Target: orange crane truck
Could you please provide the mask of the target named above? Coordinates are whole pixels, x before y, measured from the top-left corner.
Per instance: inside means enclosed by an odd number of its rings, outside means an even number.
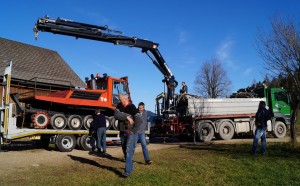
[[[35,94],[18,99],[18,94],[8,94],[15,103],[10,103],[10,99],[6,100],[3,104],[8,106],[7,113],[6,122],[2,123],[3,128],[0,132],[2,134],[1,143],[5,142],[7,143],[15,139],[26,137],[40,141],[47,147],[50,141],[55,144],[59,151],[70,151],[74,149],[76,145],[85,150],[90,150],[92,140],[88,134],[88,130],[92,121],[92,114],[96,108],[100,108],[107,118],[107,139],[111,141],[119,139],[118,122],[113,116],[114,110],[119,101],[119,94],[126,94],[130,96],[128,77],[114,78],[104,74],[102,76],[92,75],[90,79],[86,79],[86,89],[77,89],[63,90],[44,95]],[[112,43],[118,45],[141,48],[142,52],[147,54],[154,64],[164,76],[164,82],[167,88],[167,92],[163,99],[164,101],[164,110],[169,111],[174,104],[174,90],[178,83],[165,62],[158,49],[158,44],[150,41],[134,37],[122,36],[120,31],[111,30],[106,26],[99,26],[71,21],[64,19],[51,19],[47,17],[38,19],[34,29],[37,37],[39,31],[50,32],[58,34],[73,36],[77,38],[82,38],[95,40]],[[8,64],[6,76],[10,77],[10,73],[12,64]],[[4,86],[3,92],[10,92],[10,86]],[[150,126],[148,130],[146,134],[150,133]],[[10,82],[10,78],[5,81]],[[13,109],[16,112],[12,113]]]

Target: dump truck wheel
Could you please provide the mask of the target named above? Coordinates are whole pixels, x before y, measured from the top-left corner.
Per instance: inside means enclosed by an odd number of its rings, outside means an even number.
[[[96,141],[94,137],[87,135],[83,135],[80,140],[80,144],[83,150],[90,151],[92,150],[93,144],[95,148],[96,146]]]
[[[111,126],[112,125],[111,122],[110,118],[106,116],[106,129],[108,130]]]
[[[73,130],[77,130],[81,129],[82,125],[83,125],[82,120],[82,118],[78,115],[72,115],[68,117],[68,124],[69,128]]]
[[[49,115],[45,112],[38,112],[32,115],[32,121],[34,124],[35,128],[46,128],[49,123],[50,123],[50,119]]]
[[[86,130],[87,129],[88,130],[89,129],[91,124],[93,120],[93,119],[92,115],[86,115],[83,120],[83,124]]]
[[[253,136],[255,136],[256,128],[255,123],[252,128],[252,132]]]
[[[213,126],[209,123],[200,123],[198,126],[197,131],[198,139],[203,142],[208,142],[212,140],[214,136],[214,131]]]
[[[51,117],[51,122],[50,122],[52,127],[55,129],[60,130],[64,129],[67,125],[67,118],[62,114],[56,114]]]
[[[219,135],[221,139],[226,140],[232,139],[232,138],[234,134],[234,128],[231,122],[227,121],[223,121],[220,125],[219,130]]]
[[[76,139],[74,135],[58,135],[56,139],[56,146],[59,151],[64,152],[69,152],[73,150],[75,148],[76,144]]]
[[[286,126],[283,122],[279,121],[276,121],[275,124],[273,134],[276,138],[281,138],[285,137],[287,131]]]

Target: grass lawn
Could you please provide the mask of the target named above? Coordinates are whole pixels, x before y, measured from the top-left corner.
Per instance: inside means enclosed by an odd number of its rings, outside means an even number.
[[[58,166],[44,165],[28,170],[16,170],[14,174],[1,175],[0,180],[0,185],[173,185],[274,185],[300,185],[300,148],[294,149],[290,148],[289,144],[280,143],[268,143],[266,158],[260,155],[252,156],[248,155],[252,144],[248,144],[236,144],[226,145],[222,144],[206,145],[189,145],[154,151],[150,152],[151,159],[155,162],[151,165],[143,165],[143,157],[141,153],[135,154],[135,170],[131,176],[125,179],[120,177],[124,170],[124,163],[117,159],[102,159],[92,160],[76,156],[68,155],[73,160],[71,164]]]

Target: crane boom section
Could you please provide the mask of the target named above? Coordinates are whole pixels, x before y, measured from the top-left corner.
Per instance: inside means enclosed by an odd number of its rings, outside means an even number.
[[[159,44],[148,40],[142,39],[135,37],[131,37],[120,35],[122,32],[110,29],[106,26],[100,26],[89,24],[71,21],[66,19],[56,18],[58,19],[44,18],[39,18],[35,27],[35,31],[41,31],[70,36],[73,36],[77,38],[81,38],[106,42],[112,43],[116,45],[123,45],[131,47],[141,48],[143,52],[149,51],[152,53],[161,69],[160,70],[164,76],[172,76],[172,72],[171,72],[157,48]]]
[[[170,102],[173,98],[175,89],[178,84],[175,78],[158,49],[159,44],[148,40],[142,39],[135,37],[130,37],[122,35],[121,36],[122,32],[114,30],[109,29],[108,26],[99,26],[90,24],[82,23],[60,18],[53,19],[46,17],[44,18],[39,18],[34,28],[36,34],[36,39],[38,35],[38,31],[49,32],[62,35],[73,36],[77,38],[81,38],[99,41],[105,42],[112,43],[116,45],[122,45],[130,47],[141,48],[143,53],[146,53],[148,57],[152,60],[153,64],[157,67],[164,77],[164,81],[167,86],[167,98],[166,102]],[[168,110],[170,104],[166,103],[165,109]],[[148,54],[149,51],[152,55]]]

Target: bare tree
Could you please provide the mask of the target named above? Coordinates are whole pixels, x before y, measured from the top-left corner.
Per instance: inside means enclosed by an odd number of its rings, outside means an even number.
[[[271,29],[268,34],[262,31],[258,32],[258,38],[257,43],[258,51],[265,63],[265,68],[271,75],[276,76],[281,76],[288,81],[285,85],[290,85],[285,87],[293,95],[294,99],[292,101],[293,105],[293,111],[291,121],[291,131],[292,143],[296,143],[295,136],[295,126],[294,126],[296,115],[298,111],[299,107],[299,100],[296,96],[300,94],[300,80],[299,82],[300,74],[300,27],[299,29],[300,24],[295,24],[293,20],[289,18],[285,20],[279,16],[275,16],[270,19]]]
[[[195,86],[195,89],[196,93],[206,98],[211,98],[224,97],[228,94],[230,90],[231,82],[228,77],[227,74],[219,60],[215,59],[205,61],[202,65],[199,71],[197,72],[196,77],[194,82]]]

